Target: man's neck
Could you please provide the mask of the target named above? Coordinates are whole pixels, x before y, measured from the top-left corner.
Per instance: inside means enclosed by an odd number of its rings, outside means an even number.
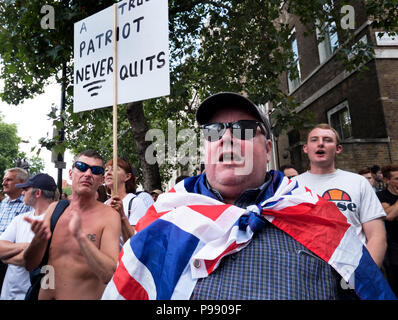
[[[21,192],[19,193],[7,194],[9,198],[11,201],[15,200],[20,197],[21,193]]]
[[[205,181],[207,188],[215,194],[219,200],[227,204],[236,204],[237,199],[240,204],[245,203],[248,201],[252,203],[255,199],[254,198],[250,199],[253,195],[253,192],[250,197],[247,192],[251,192],[258,190],[256,197],[267,187],[269,183],[271,183],[272,179],[271,175],[267,172],[264,179],[264,183],[260,186],[247,189],[238,194],[234,194],[233,196],[228,196],[224,194],[222,194],[217,190],[213,188],[207,180]]]
[[[95,195],[83,194],[85,195],[80,195],[72,193],[71,201],[69,202],[74,206],[72,207],[76,207],[82,210],[93,207],[97,201],[95,197]]]
[[[45,200],[41,201],[38,200],[34,206],[33,206],[35,210],[34,216],[39,216],[45,213],[47,209],[50,204],[51,203]]]
[[[329,167],[325,167],[311,166],[310,170],[308,171],[312,174],[329,174],[334,173],[337,169],[333,166]]]

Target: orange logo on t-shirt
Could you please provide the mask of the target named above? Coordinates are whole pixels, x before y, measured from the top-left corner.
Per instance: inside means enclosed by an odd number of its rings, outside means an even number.
[[[330,189],[326,191],[325,191],[323,195],[321,196],[325,199],[329,201],[351,201],[351,197],[344,191],[339,189]]]
[[[346,192],[342,190],[338,189],[330,189],[326,191],[325,191],[322,196],[323,198],[329,201],[333,201],[340,210],[342,212],[346,211],[347,209],[353,212],[357,211],[356,210],[356,205],[352,201],[350,195]]]

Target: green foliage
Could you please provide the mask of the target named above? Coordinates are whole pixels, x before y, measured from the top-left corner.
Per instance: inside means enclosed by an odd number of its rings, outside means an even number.
[[[20,152],[18,158],[19,159],[25,159],[29,166],[28,171],[29,175],[34,175],[38,173],[42,173],[45,167],[43,159],[37,156],[27,157],[25,152]]]
[[[15,124],[8,124],[4,123],[1,114],[0,116],[0,142],[1,140],[0,147],[0,176],[2,180],[4,174],[4,170],[14,166],[16,159],[18,159],[19,153],[18,146],[21,141],[17,134],[17,128]]]
[[[69,186],[62,189],[63,193],[64,191],[69,197],[72,193],[72,188]]]
[[[96,1],[92,0],[80,1],[62,1],[50,0],[45,2],[36,0],[31,1],[13,0],[2,0],[0,4],[0,53],[2,60],[2,70],[0,78],[4,80],[4,90],[0,95],[1,99],[11,104],[18,104],[25,100],[43,92],[44,87],[52,77],[56,76],[62,67],[62,63],[71,61],[73,54],[73,23],[100,10],[109,6],[114,1]],[[49,29],[42,29],[40,22],[44,15],[39,12],[44,4],[53,6],[55,10],[55,30]],[[71,81],[71,72],[68,77]]]
[[[17,166],[17,161],[24,159],[29,165],[29,174],[33,175],[37,173],[42,172],[44,168],[44,161],[39,156],[35,156],[28,158],[25,152],[19,151],[19,145],[22,141],[20,137],[17,134],[17,128],[15,124],[8,124],[3,122],[3,118],[0,113],[0,141],[3,141],[0,145],[0,178],[2,179],[5,169]]]

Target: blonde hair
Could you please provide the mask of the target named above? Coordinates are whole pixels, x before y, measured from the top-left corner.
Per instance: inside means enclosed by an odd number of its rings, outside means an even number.
[[[321,123],[315,126],[309,131],[308,132],[306,140],[306,142],[308,142],[309,136],[311,132],[315,129],[319,128],[320,129],[331,130],[334,134],[336,138],[336,146],[340,145],[340,137],[337,131],[332,127],[329,124],[325,123]]]

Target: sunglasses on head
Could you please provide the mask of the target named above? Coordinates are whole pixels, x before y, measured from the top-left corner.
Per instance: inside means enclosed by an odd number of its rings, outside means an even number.
[[[85,163],[80,161],[76,161],[73,165],[73,168],[77,168],[79,171],[84,172],[85,172],[89,169],[91,169],[92,174],[96,175],[100,175],[104,173],[104,168],[100,166],[89,166],[89,165]]]
[[[265,135],[265,129],[259,121],[253,120],[239,120],[239,121],[228,123],[219,122],[206,124],[201,126],[206,140],[213,142],[219,140],[224,134],[227,129],[230,128],[232,129],[232,133],[235,138],[242,140],[250,140],[255,136],[257,131],[257,127],[260,127],[261,132]]]

